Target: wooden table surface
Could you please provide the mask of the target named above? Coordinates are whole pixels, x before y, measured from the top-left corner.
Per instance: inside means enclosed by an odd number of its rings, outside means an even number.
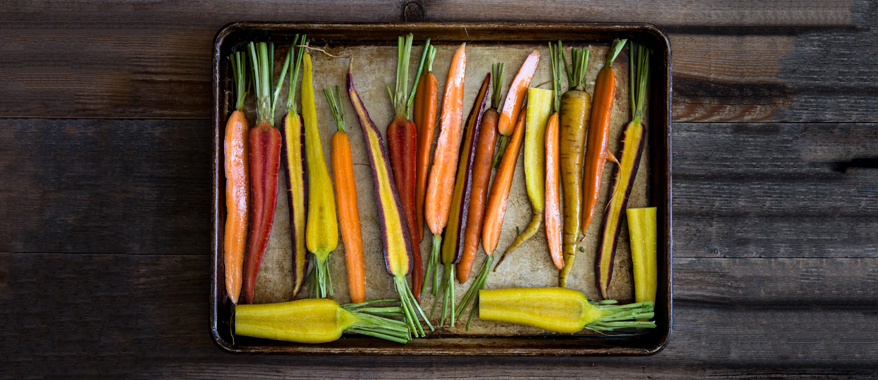
[[[675,376],[764,377],[770,376],[867,377],[878,374],[878,85],[878,3],[861,1],[617,1],[591,4],[570,0],[365,2],[319,1],[191,1],[178,3],[87,0],[0,3],[0,339],[0,377],[300,378],[561,377],[665,378]],[[669,34],[673,52],[674,329],[668,346],[656,356],[635,358],[428,358],[310,357],[232,355],[214,345],[208,331],[211,164],[211,49],[215,32],[232,21],[392,22],[418,21],[648,22]]]

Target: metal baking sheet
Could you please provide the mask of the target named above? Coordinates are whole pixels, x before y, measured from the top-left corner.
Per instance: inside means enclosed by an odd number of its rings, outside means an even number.
[[[215,81],[214,250],[211,326],[217,345],[234,352],[414,355],[568,355],[613,354],[642,355],[657,352],[668,340],[671,322],[670,145],[670,51],[665,36],[649,25],[543,24],[281,24],[237,23],[220,30],[215,43]],[[541,63],[530,86],[551,89],[547,42],[562,39],[568,52],[571,47],[589,47],[588,92],[593,93],[594,80],[604,61],[609,43],[615,38],[629,38],[652,49],[647,123],[649,135],[628,207],[657,206],[659,223],[659,285],[656,308],[657,329],[644,333],[606,337],[586,331],[578,334],[553,334],[534,328],[476,320],[468,331],[461,322],[453,328],[446,326],[403,346],[351,334],[336,342],[320,345],[307,345],[231,336],[229,332],[230,305],[224,291],[221,246],[223,206],[222,139],[225,120],[231,110],[231,82],[226,56],[249,40],[273,40],[278,47],[276,71],[280,68],[285,51],[295,33],[308,33],[312,47],[320,48],[334,56],[312,51],[315,92],[330,86],[343,87],[348,63],[353,63],[355,83],[375,123],[383,128],[393,117],[385,85],[394,85],[396,66],[396,37],[409,32],[415,33],[410,72],[412,84],[424,39],[428,38],[438,48],[433,68],[442,93],[451,57],[460,42],[467,42],[467,71],[463,112],[468,114],[481,82],[493,63],[504,62],[508,64],[502,85],[505,93],[518,66],[534,48],[541,52]],[[367,269],[367,299],[396,298],[395,287],[385,269],[370,168],[361,131],[350,103],[343,98],[354,163]],[[279,179],[277,211],[269,243],[257,281],[256,303],[287,301],[292,297],[290,232],[285,181]],[[557,286],[558,271],[550,261],[543,227],[534,237],[507,258],[499,270],[490,275],[486,288]],[[520,154],[496,256],[515,239],[516,227],[524,229],[532,214],[524,183],[523,159]],[[591,299],[599,299],[594,277],[595,254],[602,215],[598,214],[588,229],[583,252],[578,255],[567,286],[585,293]],[[609,148],[616,152],[623,127],[630,118],[628,90],[628,48],[616,59],[617,88]],[[624,302],[633,300],[633,288],[627,231],[624,227],[618,243],[611,293],[614,298]],[[344,263],[344,246],[341,241],[331,260],[334,298],[341,303],[349,302]],[[324,98],[317,96],[318,122],[326,158],[330,155],[330,139],[336,128]],[[480,249],[468,283],[454,285],[458,303],[486,258]],[[606,203],[612,170],[605,170],[599,211]],[[421,306],[429,313],[434,300],[429,292],[422,295]],[[428,232],[420,245],[425,264],[431,241]],[[252,121],[254,108],[252,98],[245,111]],[[297,298],[308,296],[306,287]],[[285,90],[278,104],[285,104]],[[276,120],[286,112],[279,110]]]

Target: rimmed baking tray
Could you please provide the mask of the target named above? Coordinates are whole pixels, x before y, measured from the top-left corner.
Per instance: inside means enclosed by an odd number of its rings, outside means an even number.
[[[213,61],[214,108],[213,114],[214,136],[212,211],[213,235],[210,306],[210,328],[213,339],[222,348],[231,352],[246,353],[384,355],[574,356],[593,355],[649,355],[658,352],[667,344],[672,327],[671,122],[671,50],[666,36],[654,26],[643,24],[549,24],[527,23],[441,23],[313,24],[240,22],[228,25],[219,31],[214,42]],[[649,48],[653,55],[650,65],[647,117],[648,147],[638,176],[644,176],[642,205],[657,206],[658,230],[658,285],[655,312],[656,328],[648,331],[605,336],[597,334],[553,334],[527,328],[520,330],[481,328],[471,332],[460,329],[442,329],[403,345],[349,333],[333,343],[310,345],[231,336],[230,320],[232,312],[223,281],[222,243],[224,211],[223,138],[226,119],[232,110],[232,85],[230,68],[226,57],[249,41],[273,41],[278,45],[289,45],[296,33],[306,33],[314,46],[354,49],[361,52],[373,49],[395,49],[397,36],[412,32],[416,37],[416,49],[411,60],[417,61],[417,44],[427,38],[442,49],[450,49],[464,42],[476,53],[502,52],[504,47],[520,47],[525,56],[533,48],[545,48],[548,41],[564,40],[565,46],[586,46],[604,49],[614,38],[627,38]],[[391,78],[394,74],[356,66],[369,64],[366,59],[355,63],[355,73],[361,94],[360,77],[368,84],[374,76]],[[378,125],[387,123],[372,110],[390,108],[383,98],[366,104]],[[618,60],[625,79],[617,86],[627,86],[627,58],[624,54]],[[510,80],[520,61],[508,62],[506,83]],[[437,65],[434,69],[442,88],[445,67]],[[348,117],[348,130],[360,134],[351,113]],[[370,190],[371,183],[358,179],[358,187]],[[470,72],[468,67],[468,82],[471,75],[480,81],[484,73]],[[383,93],[382,78],[373,83]],[[471,102],[468,97],[464,111],[468,115]],[[503,230],[514,228],[507,219]],[[592,59],[600,62],[602,55],[594,54]],[[375,201],[361,196],[360,203]],[[621,118],[627,118],[627,110],[621,110]],[[523,213],[530,217],[529,207]],[[535,285],[512,283],[517,286]],[[388,59],[395,64],[395,56]]]

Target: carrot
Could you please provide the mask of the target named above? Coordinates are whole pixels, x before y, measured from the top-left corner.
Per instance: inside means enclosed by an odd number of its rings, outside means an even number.
[[[546,177],[545,181],[546,191],[546,196],[545,219],[547,239],[551,258],[557,269],[563,269],[563,262],[561,248],[561,225],[560,202],[559,173],[560,168],[559,161],[559,137],[558,114],[556,111],[550,118],[547,124],[545,141],[546,147]]]
[[[252,206],[251,226],[247,256],[244,271],[244,295],[248,303],[253,303],[257,276],[267,244],[274,218],[277,196],[277,180],[280,161],[281,141],[280,133],[273,125],[273,117],[281,83],[283,83],[290,60],[289,54],[281,71],[281,76],[273,92],[271,84],[274,63],[273,58],[274,45],[265,42],[257,43],[251,42],[249,46],[254,74],[257,99],[257,115],[258,125],[249,131]]]
[[[438,103],[438,83],[432,72],[432,65],[436,52],[436,47],[430,46],[428,38],[424,51],[428,70],[421,75],[417,84],[414,99],[414,122],[418,130],[418,147],[416,169],[416,211],[418,236],[415,240],[422,241],[424,236],[424,206],[428,175],[430,167],[430,156],[435,128]],[[416,289],[417,293],[420,294],[420,289]],[[423,283],[423,275],[420,280]]]
[[[231,64],[236,86],[236,103],[235,110],[229,118],[225,129],[224,144],[224,166],[226,182],[225,194],[227,215],[224,231],[223,247],[226,291],[233,304],[237,304],[241,289],[244,258],[246,248],[250,198],[249,188],[248,143],[248,133],[249,128],[243,111],[244,101],[246,97],[246,55],[241,52],[237,52],[230,57]]]
[[[301,116],[297,113],[295,92],[304,49],[300,48],[296,54],[295,64],[291,66],[289,89],[287,100],[288,113],[284,119],[282,132],[284,143],[282,147],[283,165],[288,183],[289,206],[292,254],[292,266],[293,282],[292,299],[300,291],[306,277],[308,254],[305,241],[306,221],[306,210],[305,206],[307,197],[305,163],[304,125]],[[304,45],[307,37],[297,35],[289,53],[292,58],[296,45]]]
[[[503,156],[493,182],[489,196],[483,225],[482,240],[483,247],[488,257],[477,278],[465,295],[461,302],[456,318],[460,317],[467,306],[475,299],[478,306],[478,292],[485,286],[491,265],[493,261],[492,253],[497,246],[505,214],[508,197],[511,186],[516,164],[524,133],[526,113],[520,113],[506,152]],[[467,328],[468,328],[477,307],[475,305],[471,311]]]
[[[582,186],[583,152],[591,108],[591,97],[585,90],[585,74],[588,62],[589,53],[587,49],[572,49],[572,71],[567,63],[561,41],[558,41],[558,58],[565,66],[568,79],[569,89],[561,96],[560,109],[560,169],[563,191],[563,254],[566,261],[578,252],[577,242],[579,238],[582,209]],[[562,269],[568,274],[573,266],[569,266]]]
[[[547,122],[552,111],[552,90],[529,88],[528,93],[528,99],[524,147],[524,166],[526,187],[532,210],[532,218],[526,228],[517,236],[513,242],[503,253],[494,269],[495,273],[508,254],[514,251],[522,245],[536,233],[543,221],[545,205],[545,133]]]
[[[452,59],[446,84],[440,119],[440,132],[430,173],[425,201],[425,220],[433,235],[433,242],[430,259],[425,275],[433,269],[433,294],[438,295],[439,275],[436,267],[438,263],[442,237],[441,235],[447,223],[454,184],[454,170],[456,169],[461,138],[463,93],[465,81],[466,63],[465,42],[457,50]],[[426,280],[423,286],[426,287]]]
[[[370,117],[354,86],[351,66],[349,66],[347,77],[348,91],[352,105],[356,112],[365,140],[371,166],[375,197],[378,204],[378,216],[381,223],[385,263],[388,273],[394,277],[394,282],[406,320],[415,336],[425,336],[424,330],[418,321],[418,313],[424,319],[430,329],[433,329],[405,281],[405,276],[410,273],[413,259],[411,255],[411,241],[405,221],[398,194],[391,177],[391,170],[386,149],[379,130]]]
[[[453,328],[455,322],[454,293],[454,264],[459,260],[463,251],[463,242],[465,228],[469,215],[469,205],[473,184],[473,163],[475,158],[482,113],[486,106],[487,94],[490,83],[490,74],[486,74],[466,123],[465,132],[452,198],[449,221],[446,230],[441,252],[441,260],[444,266],[443,281],[441,287],[441,292],[444,296],[442,318],[439,325],[444,324],[449,303],[451,307],[451,325]],[[434,311],[438,302],[433,302]]]
[[[618,163],[618,161],[608,149],[610,122],[615,95],[616,77],[612,65],[627,40],[614,40],[606,59],[605,65],[600,71],[597,77],[590,119],[590,123],[587,134],[584,173],[583,197],[584,205],[582,216],[581,232],[584,236],[592,219],[600,196],[601,177],[607,160]],[[576,249],[572,254],[564,258],[566,270],[561,272],[559,279],[560,286],[566,286],[566,278],[576,258]]]
[[[407,230],[412,238],[411,243],[413,262],[412,287],[416,290],[412,293],[419,302],[422,268],[420,246],[413,237],[417,236],[416,226],[415,199],[417,140],[417,129],[414,123],[409,120],[408,114],[410,109],[407,104],[408,94],[408,73],[409,59],[413,37],[411,33],[406,36],[399,36],[398,41],[398,58],[396,87],[395,92],[387,85],[395,111],[395,118],[391,121],[386,130],[388,147],[394,180],[405,217]]]
[[[337,86],[334,95],[331,88],[324,89],[324,93],[337,126],[337,130],[331,140],[331,157],[338,215],[342,239],[344,243],[345,258],[348,276],[348,284],[349,292],[352,302],[359,303],[364,302],[366,285],[362,238],[355,180],[349,138],[345,131],[344,109],[341,105],[341,100],[339,91]]]
[[[501,135],[500,147],[496,152],[494,164],[495,168],[499,163],[499,159],[504,153],[509,136],[512,132],[513,123],[517,120],[518,114],[524,101],[527,90],[539,63],[540,57],[539,51],[535,49],[525,60],[513,79],[507,94],[498,123],[498,130]],[[502,85],[498,83],[498,87]]]
[[[482,114],[480,126],[472,172],[472,188],[463,242],[463,251],[456,265],[457,280],[462,284],[466,282],[473,264],[481,237],[482,225],[491,174],[493,154],[497,137],[496,125],[499,117],[496,107],[500,100],[502,77],[505,64],[494,64],[493,69],[494,84],[491,107]]]
[[[307,249],[315,256],[314,274],[311,290],[316,290],[317,298],[326,298],[328,285],[328,295],[333,295],[329,267],[329,255],[336,249],[338,242],[338,228],[333,187],[325,160],[317,120],[311,57],[306,51],[303,56],[304,67],[301,93],[302,103],[302,113],[305,129],[306,159],[309,174],[308,187],[308,211],[305,237]]]

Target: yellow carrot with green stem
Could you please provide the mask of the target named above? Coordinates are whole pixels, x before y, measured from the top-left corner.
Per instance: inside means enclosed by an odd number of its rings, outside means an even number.
[[[326,298],[328,284],[328,294],[332,296],[332,286],[329,269],[329,255],[338,245],[338,230],[335,201],[333,187],[325,160],[317,122],[315,99],[313,84],[313,74],[311,58],[308,53],[304,51],[304,66],[301,95],[302,99],[302,113],[305,129],[306,159],[309,177],[308,184],[308,210],[306,230],[306,246],[316,259],[314,267],[314,289],[318,298]]]

